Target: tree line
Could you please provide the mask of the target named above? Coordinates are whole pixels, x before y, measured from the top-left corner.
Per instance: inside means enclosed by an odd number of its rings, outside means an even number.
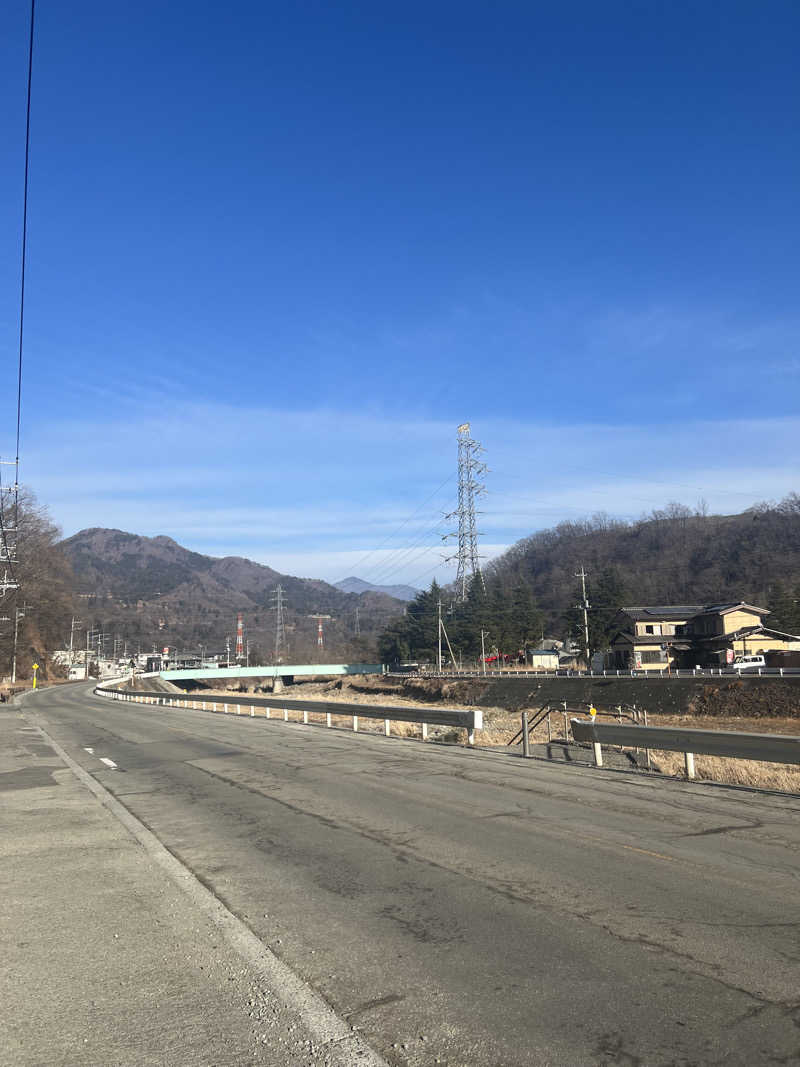
[[[771,610],[765,624],[791,634],[800,634],[800,495],[794,492],[779,502],[763,502],[738,515],[709,515],[703,501],[694,510],[674,502],[630,523],[599,514],[580,521],[568,521],[521,540],[486,567],[482,580],[473,581],[466,602],[456,603],[453,591],[434,584],[408,605],[405,615],[389,625],[379,637],[379,652],[386,663],[435,658],[438,644],[438,600],[442,598],[445,625],[456,657],[475,660],[480,654],[480,630],[488,631],[487,651],[511,652],[540,644],[543,637],[572,641],[584,652],[582,597],[577,573],[583,565],[588,573],[589,646],[592,651],[605,649],[615,633],[619,610],[624,606],[727,603],[743,600]]]

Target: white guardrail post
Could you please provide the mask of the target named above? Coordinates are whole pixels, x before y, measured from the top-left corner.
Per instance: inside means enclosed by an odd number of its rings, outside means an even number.
[[[651,749],[684,752],[686,778],[696,778],[695,755],[703,755],[800,765],[800,736],[794,736],[652,726],[647,725],[594,722],[572,718],[570,723],[574,740],[592,744],[596,765],[602,766],[602,744],[645,749],[649,766]]]
[[[256,718],[255,707],[263,707],[266,720],[271,718],[271,707],[282,712],[284,721],[289,722],[290,709],[302,712],[304,724],[309,724],[310,713],[325,715],[325,726],[331,728],[333,715],[351,716],[353,732],[359,732],[359,718],[383,719],[384,734],[391,737],[391,723],[395,721],[420,724],[422,741],[428,740],[429,725],[441,725],[465,729],[469,746],[475,745],[477,730],[483,729],[482,709],[455,710],[427,706],[419,708],[381,705],[369,706],[319,701],[292,700],[284,698],[259,698],[228,696],[222,704],[223,714],[229,714],[231,704],[237,716],[249,713],[250,718]],[[220,705],[215,701],[182,700],[153,691],[131,693],[125,690],[97,686],[93,692],[117,700],[133,700],[140,703],[149,702],[158,706],[165,706],[207,710],[217,713]]]

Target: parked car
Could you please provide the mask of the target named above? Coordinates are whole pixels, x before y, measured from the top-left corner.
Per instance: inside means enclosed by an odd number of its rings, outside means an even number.
[[[767,667],[764,654],[752,654],[738,657],[734,660],[733,669],[739,672],[752,671]]]

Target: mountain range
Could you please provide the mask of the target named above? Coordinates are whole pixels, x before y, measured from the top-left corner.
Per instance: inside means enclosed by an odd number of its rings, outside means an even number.
[[[167,536],[147,537],[112,529],[92,528],[81,531],[59,543],[72,568],[85,622],[104,631],[118,633],[144,650],[164,646],[192,649],[201,645],[219,652],[235,633],[237,613],[242,612],[253,658],[268,659],[274,648],[276,628],[275,596],[278,585],[282,587],[289,658],[336,660],[374,656],[375,638],[389,620],[402,612],[403,602],[380,590],[346,591],[320,580],[286,576],[265,565],[237,556],[217,558],[190,551]],[[318,615],[322,615],[324,649],[318,648]]]

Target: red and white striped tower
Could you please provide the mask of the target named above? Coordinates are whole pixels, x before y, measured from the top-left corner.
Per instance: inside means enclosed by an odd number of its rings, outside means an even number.
[[[237,627],[235,653],[235,657],[238,662],[244,660],[243,620],[243,613],[238,613],[237,618]]]
[[[319,648],[323,648],[323,624],[321,616],[318,620],[318,639],[317,643]]]

